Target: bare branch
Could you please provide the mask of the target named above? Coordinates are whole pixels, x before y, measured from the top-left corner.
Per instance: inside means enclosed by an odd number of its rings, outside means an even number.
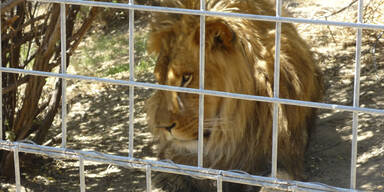
[[[78,33],[74,34],[71,40],[74,41],[68,54],[71,55],[72,55],[74,51],[78,46],[81,41],[84,37],[87,31],[90,29],[91,25],[96,17],[100,12],[101,8],[99,8],[93,7],[90,11],[89,15],[81,27],[77,32]]]
[[[5,21],[2,25],[2,33],[4,33],[12,24],[13,26],[13,23],[20,17],[17,15],[15,16],[14,16],[11,18]],[[15,32],[16,30],[11,27],[11,30]]]
[[[9,0],[1,4],[1,12],[3,13],[11,9],[17,5],[21,3],[25,2],[25,0]]]
[[[355,0],[353,1],[348,5],[347,6],[342,8],[337,11],[330,14],[330,15],[324,17],[327,18],[333,16],[340,13],[349,8],[359,0]]]
[[[28,76],[25,76],[16,82],[9,86],[5,87],[2,89],[2,93],[3,95],[8,93],[16,89],[20,86],[25,83],[27,83],[30,78],[29,74]]]
[[[48,107],[48,112],[42,121],[41,125],[39,126],[39,130],[34,139],[36,143],[42,144],[45,138],[48,133],[48,130],[52,124],[53,121],[56,114],[61,103],[60,104],[62,93],[61,85],[62,81],[63,80],[59,80],[56,84],[56,88],[55,90],[52,94],[46,106],[44,106],[44,109]]]
[[[37,38],[35,37],[39,37],[43,35],[43,31],[39,32],[36,32],[38,33],[32,32],[24,33],[21,39],[20,37],[16,42],[14,42],[13,46],[20,46],[25,43],[33,40]],[[11,47],[6,47],[2,50],[5,52],[7,52],[11,50]],[[10,36],[4,36],[3,40],[6,40],[10,38]]]

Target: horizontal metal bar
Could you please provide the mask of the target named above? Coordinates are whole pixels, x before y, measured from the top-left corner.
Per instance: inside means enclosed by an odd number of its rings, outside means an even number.
[[[188,88],[171,86],[140,82],[132,81],[118,80],[85,76],[68,74],[63,74],[48,72],[27,70],[12,68],[0,67],[0,71],[5,72],[12,73],[16,73],[41,76],[48,77],[53,77],[76,80],[81,80],[113,84],[118,85],[133,86],[142,88],[146,88],[187,93],[195,94],[199,94],[229,98],[240,99],[252,101],[258,101],[263,102],[285,104],[290,105],[294,105],[306,107],[310,107],[323,109],[338,110],[343,111],[364,113],[373,114],[384,115],[384,109],[378,109],[357,107],[351,106],[313,102],[288,99],[276,98],[243,94],[231,93],[218,91],[208,90],[203,90]]]
[[[300,23],[322,25],[329,25],[347,27],[357,28],[374,29],[384,29],[384,25],[370,24],[343,22],[324,20],[317,20],[301,18],[283,17],[270,16],[262,15],[258,15],[238,13],[223,12],[205,11],[188,9],[176,8],[163,7],[155,6],[137,5],[133,5],[121,3],[104,2],[96,1],[72,0],[27,0],[29,1],[51,3],[62,3],[75,5],[79,5],[99,7],[109,8],[124,9],[131,9],[141,11],[150,11],[155,12],[174,13],[179,14],[198,15],[211,16],[224,17],[228,17],[243,18],[253,20],[268,21],[272,22],[293,23]]]
[[[257,176],[230,171],[225,171],[206,168],[201,168],[169,162],[146,160],[135,158],[112,155],[91,151],[85,151],[59,148],[46,146],[42,146],[33,144],[18,142],[0,141],[0,150],[14,151],[16,146],[20,152],[31,153],[50,157],[77,160],[81,157],[85,160],[102,163],[106,163],[124,167],[146,170],[148,164],[150,165],[152,170],[156,171],[180,174],[203,178],[206,179],[217,180],[217,176],[221,176],[223,181],[243,184],[260,186],[282,190],[289,190],[320,191],[351,191],[350,189],[338,188],[319,183],[318,184],[295,181],[290,181],[267,177]]]

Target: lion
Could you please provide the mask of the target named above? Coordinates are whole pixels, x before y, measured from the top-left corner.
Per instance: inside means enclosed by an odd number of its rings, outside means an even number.
[[[206,17],[205,89],[260,96],[273,97],[275,40],[275,23],[271,22],[224,17],[211,17]],[[272,143],[272,124],[273,104],[268,103],[212,96],[204,96],[204,138],[203,167],[225,170],[240,170],[257,175],[268,175],[271,169]],[[149,52],[155,54],[157,58],[154,74],[158,84],[199,89],[199,54],[200,16],[156,13],[150,25],[150,32],[147,48]],[[161,90],[156,92],[146,102],[148,125],[158,140],[158,159],[167,159],[179,164],[197,166],[198,118],[199,98],[197,94],[181,93]],[[283,23],[281,32],[280,81],[280,98],[317,102],[321,100],[323,91],[321,70],[315,63],[309,45],[300,37],[294,25]],[[304,180],[304,157],[315,117],[315,109],[290,105],[279,105],[278,134],[278,178]],[[210,11],[220,11],[275,16],[274,5],[268,0],[206,0],[206,9]],[[198,180],[189,177],[162,173],[155,178],[155,185],[169,191],[215,191],[214,181]],[[162,0],[162,6],[195,9],[200,9],[199,0]],[[242,191],[250,189],[241,185],[225,183],[224,191]]]

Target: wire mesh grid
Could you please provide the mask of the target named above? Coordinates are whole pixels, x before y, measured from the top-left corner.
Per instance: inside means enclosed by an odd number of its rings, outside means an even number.
[[[186,175],[207,179],[216,180],[217,184],[217,191],[222,191],[222,182],[231,182],[249,185],[254,185],[283,190],[296,191],[356,191],[357,130],[359,113],[363,113],[384,115],[384,109],[363,108],[359,106],[360,83],[360,69],[362,33],[362,29],[377,29],[384,30],[384,25],[366,24],[362,22],[363,0],[359,0],[358,9],[358,23],[353,23],[285,17],[281,16],[282,0],[276,0],[276,16],[254,15],[249,14],[218,12],[206,11],[205,6],[205,0],[200,0],[200,10],[196,10],[139,5],[135,5],[133,0],[129,0],[129,4],[94,1],[72,0],[28,0],[30,1],[60,4],[61,38],[61,73],[56,73],[0,67],[0,86],[2,78],[2,73],[15,73],[58,78],[62,79],[62,106],[66,106],[67,102],[66,97],[66,80],[78,80],[109,83],[110,84],[129,86],[129,105],[134,106],[134,88],[144,88],[199,94],[199,125],[198,148],[198,167],[172,163],[172,162],[146,160],[134,157],[133,147],[134,129],[134,107],[129,107],[129,156],[125,157],[96,152],[77,150],[66,148],[67,128],[67,114],[66,107],[62,107],[62,139],[61,148],[43,146],[27,142],[13,142],[0,140],[0,149],[14,152],[14,159],[16,191],[21,191],[19,160],[19,152],[43,155],[55,158],[75,159],[79,161],[80,191],[85,191],[86,187],[84,172],[84,161],[100,162],[125,167],[145,170],[147,191],[151,191],[151,172],[155,171]],[[274,98],[208,90],[204,90],[205,48],[205,16],[233,17],[276,22],[275,47],[275,67],[274,78],[279,79],[280,60],[280,45],[281,23],[301,23],[350,27],[357,29],[356,40],[356,54],[354,90],[353,97],[353,106],[329,104],[279,98],[279,80],[274,85]],[[340,188],[317,183],[283,180],[276,178],[277,164],[278,104],[286,104],[324,109],[348,111],[353,113],[352,136],[352,149],[350,177],[350,189]],[[264,177],[229,171],[211,169],[203,167],[203,125],[204,99],[205,95],[273,103],[273,131],[272,164],[271,177]],[[134,72],[134,10],[195,15],[200,15],[200,76],[199,89],[169,86],[135,81]],[[129,40],[130,76],[128,81],[67,74],[66,65],[65,4],[110,8],[129,9]],[[2,91],[0,87],[0,106],[2,105]],[[0,138],[3,138],[2,128],[0,124]],[[2,117],[2,108],[0,107],[0,123]]]

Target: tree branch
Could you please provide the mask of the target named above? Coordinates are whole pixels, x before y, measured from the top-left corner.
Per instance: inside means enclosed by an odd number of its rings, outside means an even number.
[[[25,76],[16,82],[9,86],[5,87],[2,89],[2,93],[3,95],[8,93],[16,89],[23,84],[27,83],[30,78],[29,74],[28,76]]]
[[[72,45],[70,50],[69,51],[68,55],[72,55],[85,35],[86,33],[90,28],[94,20],[99,13],[101,9],[102,8],[92,7],[89,14],[87,18],[84,22],[80,29],[76,32],[70,40],[75,42]]]
[[[42,122],[38,128],[38,131],[36,135],[36,138],[34,138],[34,141],[39,144],[42,144],[45,139],[45,138],[48,133],[49,128],[51,127],[52,123],[60,105],[61,98],[62,94],[61,83],[62,85],[62,80],[59,80],[56,84],[56,88],[51,97],[49,103],[46,107],[48,107],[48,112],[42,121]],[[65,107],[67,106],[62,106]]]
[[[13,23],[20,17],[17,15],[15,16],[14,16],[10,18],[9,19],[4,21],[2,24],[2,31],[1,31],[2,33],[6,32],[9,27],[11,27],[11,29],[14,33],[16,30],[12,28]]]
[[[325,18],[333,16],[340,13],[345,10],[349,8],[359,0],[355,0],[353,1],[348,5],[347,6],[342,8],[335,12],[334,12],[327,16],[325,16]]]
[[[13,46],[17,47],[22,45],[29,41],[31,41],[43,35],[44,31],[38,32],[34,32],[30,31],[32,32],[24,33],[23,36],[16,41],[14,42]],[[6,47],[2,50],[5,52],[9,52],[12,48],[10,47]],[[3,40],[7,40],[12,37],[9,36],[5,36],[4,35]]]
[[[3,13],[11,9],[17,5],[21,3],[25,2],[25,0],[9,0],[1,4],[1,12]]]

